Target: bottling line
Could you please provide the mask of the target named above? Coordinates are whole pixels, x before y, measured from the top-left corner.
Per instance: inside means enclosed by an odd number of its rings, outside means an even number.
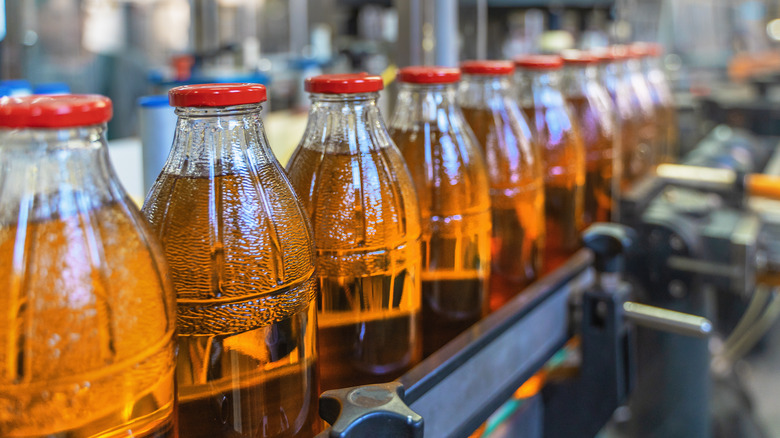
[[[780,372],[780,296],[780,100],[780,4],[772,1],[711,0],[0,0],[0,306],[8,310],[0,320],[0,436],[7,437],[354,437],[711,438],[780,436],[775,390]]]

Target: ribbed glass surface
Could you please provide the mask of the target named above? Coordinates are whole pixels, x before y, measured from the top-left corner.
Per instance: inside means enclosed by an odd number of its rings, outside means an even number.
[[[70,129],[0,130],[0,314],[0,435],[13,437],[118,436],[173,436],[174,300],[159,244],[150,235],[140,215],[118,183],[108,159],[103,126]]]
[[[306,131],[287,168],[293,185],[301,197],[311,219],[317,255],[317,270],[321,291],[319,302],[319,331],[323,390],[394,380],[421,359],[420,312],[420,214],[413,182],[399,151],[388,135],[376,103],[377,93],[335,95],[315,94]]]
[[[476,322],[487,312],[488,300],[487,284],[490,271],[490,248],[491,226],[489,182],[483,153],[456,102],[455,85],[425,85],[401,84],[394,115],[390,125],[390,134],[404,156],[417,189],[422,219],[423,265],[422,270],[424,355],[430,354]]]
[[[177,373],[180,429],[183,436],[194,437],[230,436],[234,437],[311,436],[319,425],[316,413],[317,386],[314,301],[316,290],[310,229],[300,203],[266,141],[257,104],[222,108],[181,108],[171,154],[146,199],[143,211],[164,248],[177,296],[178,356]]]
[[[617,135],[614,106],[607,90],[597,77],[597,69],[595,65],[574,65],[566,68],[564,82],[564,95],[580,128],[585,151],[586,181],[583,226],[586,227],[595,222],[606,222],[612,220],[613,205],[616,201],[613,188],[613,178],[619,171],[617,157],[619,153],[619,144],[616,143]]]
[[[541,146],[545,183],[545,210],[547,239],[545,249],[543,270],[547,272],[559,266],[580,247],[579,234],[583,226],[584,191],[585,181],[585,153],[579,126],[573,117],[560,89],[559,72],[520,70],[516,77],[516,96],[526,116],[533,127],[536,140]]]
[[[544,208],[544,186],[539,145],[533,140],[529,125],[514,99],[509,76],[465,75],[459,87],[458,102],[485,155],[490,183],[490,195],[492,214],[491,267],[490,288],[490,308],[496,310],[534,280],[540,274],[545,237]]]

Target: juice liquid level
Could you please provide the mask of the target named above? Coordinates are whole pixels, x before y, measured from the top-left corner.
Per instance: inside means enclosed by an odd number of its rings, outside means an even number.
[[[492,220],[490,292],[490,310],[496,310],[536,279],[540,271],[545,237],[544,222],[544,189],[538,153],[532,149],[539,147],[530,140],[530,132],[517,131],[521,128],[508,126],[511,122],[506,110],[496,113],[488,109],[462,108],[463,114],[484,150],[488,166]]]
[[[485,278],[477,277],[478,273],[463,273],[462,279],[459,275],[449,276],[445,273],[433,273],[428,277],[424,277],[422,285],[423,293],[423,351],[425,356],[432,354],[461,333],[479,321],[483,315],[485,306],[484,299],[486,294],[487,282]]]
[[[301,146],[290,161],[290,176],[292,185],[302,196],[304,206],[310,211],[317,253],[317,273],[320,287],[318,325],[323,390],[390,381],[398,377],[421,359],[421,340],[419,323],[420,301],[420,227],[415,192],[397,149],[386,147],[352,153],[325,153]],[[355,170],[360,171],[358,189],[355,183]]]
[[[607,113],[600,113],[588,100],[585,96],[572,96],[567,99],[579,124],[585,149],[586,175],[584,194],[584,213],[583,228],[594,222],[603,222],[611,220],[612,202],[612,189],[614,145],[612,126],[609,120],[602,120],[606,117],[612,117]]]
[[[308,437],[316,435],[320,420],[315,416],[318,396],[314,361],[301,358],[309,355],[305,350],[311,347],[314,328],[314,305],[296,314],[266,326],[238,334],[215,336],[179,336],[179,367],[177,371],[179,386],[179,401],[178,410],[181,436],[197,438],[218,437]]]
[[[410,369],[413,364],[419,361],[421,356],[419,326],[419,313],[400,312],[384,313],[376,312],[372,315],[377,319],[368,320],[362,315],[357,318],[350,314],[340,315],[332,313],[322,318],[319,324],[320,358],[323,385],[322,390],[350,387],[394,380]]]
[[[309,437],[319,430],[316,405],[318,382],[316,370],[316,280],[313,276],[312,253],[303,219],[294,198],[275,195],[276,191],[262,192],[263,188],[283,183],[283,178],[263,179],[247,172],[204,179],[163,174],[147,200],[144,211],[152,226],[161,237],[178,297],[178,353],[176,375],[178,386],[178,416],[182,437]]]
[[[537,140],[542,146],[542,159],[545,169],[545,202],[546,240],[543,267],[544,273],[550,272],[559,266],[580,247],[580,232],[583,228],[582,224],[584,207],[585,163],[584,148],[578,127],[572,123],[565,107],[527,107],[523,109],[528,119],[535,122]]]
[[[425,125],[410,131],[390,131],[392,136],[405,158],[417,188],[422,219],[423,356],[428,356],[487,313],[488,300],[486,279],[489,275],[491,225],[489,183],[483,168],[474,164],[470,155],[480,153],[455,146],[463,140],[437,130],[433,126]]]
[[[0,319],[0,433],[4,437],[43,437],[64,438],[93,436],[110,437],[130,436],[159,437],[174,436],[173,323],[169,317],[172,303],[163,288],[160,266],[139,234],[141,219],[117,202],[77,212],[75,201],[57,216],[0,228],[0,309],[16,309]],[[22,259],[13,260],[21,253],[17,244],[22,240],[26,242]]]
[[[657,118],[659,125],[659,138],[662,139],[662,148],[661,146],[662,156],[660,162],[668,163],[672,163],[676,162],[678,153],[678,136],[677,115],[672,102],[661,106],[657,106]]]

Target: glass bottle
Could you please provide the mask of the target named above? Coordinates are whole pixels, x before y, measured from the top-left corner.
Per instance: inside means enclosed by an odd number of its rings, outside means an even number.
[[[175,107],[178,118],[172,149],[164,168],[148,194],[142,211],[164,247],[177,297],[178,360],[176,374],[178,389],[178,415],[182,437],[307,437],[315,434],[321,423],[317,416],[318,384],[316,370],[316,284],[311,233],[304,209],[267,143],[260,115],[261,105],[266,99],[265,86],[252,84],[208,84],[177,87],[169,92],[170,104]]]
[[[667,163],[676,162],[677,158],[678,136],[678,130],[676,108],[673,92],[663,68],[661,58],[663,54],[663,49],[661,45],[656,43],[636,43],[631,46],[633,51],[641,58],[643,75],[648,85],[656,114],[658,139],[660,156],[658,163]]]
[[[399,73],[400,86],[394,114],[390,126],[390,134],[404,156],[417,190],[422,218],[422,253],[423,349],[425,357],[434,352],[487,314],[491,226],[489,184],[484,157],[456,102],[456,86],[461,74],[457,68],[432,67],[405,67]]]
[[[322,75],[307,79],[304,85],[312,100],[307,128],[287,167],[293,188],[299,193],[313,227],[317,273],[320,287],[318,323],[321,378],[323,390],[389,381],[398,377],[421,359],[422,341],[420,330],[421,287],[420,214],[414,184],[401,154],[387,132],[377,102],[383,84],[381,76],[363,74]]]
[[[641,178],[653,171],[660,155],[657,131],[657,124],[655,108],[649,86],[642,72],[641,57],[638,53],[625,46],[619,46],[614,49],[624,54],[619,57],[624,66],[623,71],[628,87],[632,105],[636,119],[638,146],[637,155],[631,164],[635,178]]]
[[[621,193],[630,188],[639,176],[636,170],[642,166],[633,162],[641,163],[642,157],[639,151],[639,138],[638,134],[636,110],[631,101],[631,91],[623,71],[624,67],[622,61],[626,58],[625,50],[612,47],[590,51],[598,60],[598,79],[606,88],[611,98],[615,112],[615,125],[618,131],[617,135],[619,155],[616,165],[619,166],[619,181],[618,188]]]
[[[549,272],[559,266],[581,246],[579,234],[583,227],[584,190],[585,182],[585,161],[583,141],[577,124],[571,113],[560,89],[560,71],[563,65],[562,59],[556,55],[528,55],[515,60],[517,100],[533,126],[536,140],[541,146],[541,154],[544,167],[545,189],[546,242],[543,266],[544,272]]]
[[[613,177],[615,173],[616,143],[615,115],[611,98],[607,90],[598,80],[597,58],[587,52],[575,51],[565,51],[562,55],[565,67],[564,86],[564,95],[580,128],[585,149],[586,174],[585,185],[585,197],[583,227],[593,223],[610,221],[615,199],[613,195]]]
[[[109,98],[94,95],[8,97],[0,99],[0,306],[0,435],[14,437],[176,437],[174,418],[174,296],[161,248],[144,224],[143,218],[122,188],[109,161],[105,132],[113,109]]]
[[[458,101],[465,118],[472,129],[485,156],[490,184],[490,194],[492,223],[490,287],[489,296],[491,310],[497,309],[537,278],[541,268],[545,234],[544,225],[544,182],[539,147],[532,139],[530,128],[511,91],[511,82],[514,66],[510,61],[468,61],[461,64],[463,79],[459,86]]]

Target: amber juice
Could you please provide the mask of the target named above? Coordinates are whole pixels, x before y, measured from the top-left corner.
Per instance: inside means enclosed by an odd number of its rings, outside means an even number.
[[[96,436],[105,437],[175,437],[173,421],[173,323],[167,318],[174,304],[166,299],[160,265],[138,231],[142,218],[119,203],[78,208],[69,202],[90,202],[73,193],[74,199],[60,198],[61,214],[0,227],[0,308],[6,310],[4,317],[0,317],[0,333],[11,335],[0,337],[0,434],[4,437],[44,437],[62,438]],[[25,242],[23,258],[18,258],[20,241]]]
[[[285,191],[282,178],[260,180],[257,175],[269,174],[272,163],[254,164],[256,173],[243,172],[206,177],[188,177],[162,173],[144,205],[144,213],[163,244],[177,295],[178,360],[177,365],[178,411],[181,436],[189,437],[311,437],[320,427],[315,408],[318,396],[315,335],[316,317],[314,302],[316,287],[307,230],[290,220],[300,216],[295,198],[277,195]],[[271,223],[270,214],[279,219]]]
[[[545,169],[545,196],[546,242],[544,254],[543,272],[550,272],[565,262],[580,246],[580,236],[584,207],[584,199],[585,171],[582,140],[577,125],[562,122],[570,119],[565,106],[547,107],[534,106],[523,108],[527,118],[535,127],[536,138],[542,146],[542,159]]]
[[[417,189],[422,220],[422,287],[423,351],[425,356],[431,354],[479,320],[488,312],[487,285],[489,270],[491,222],[488,183],[484,170],[470,163],[467,151],[461,150],[457,153],[451,150],[464,140],[440,131],[430,124],[422,124],[415,129],[405,130],[390,128],[391,136],[404,156]],[[450,150],[445,153],[443,144]]]
[[[662,144],[661,148],[662,156],[659,162],[666,163],[672,163],[676,162],[677,156],[678,130],[676,110],[672,105],[667,103],[656,107],[658,126],[658,134]]]
[[[309,212],[314,233],[319,287],[318,310],[320,365],[323,390],[390,381],[395,379],[421,360],[422,350],[420,327],[420,232],[414,187],[408,177],[396,174],[405,168],[398,150],[389,146],[351,153],[324,152],[307,147],[299,147],[294,153],[288,166],[291,183]],[[328,144],[328,149],[349,151],[349,146],[337,147]],[[360,175],[360,183],[356,189],[354,182],[356,168]]]
[[[611,129],[611,125],[601,119],[602,115],[593,107],[586,96],[569,96],[567,100],[579,125],[585,149],[586,174],[585,183],[584,216],[582,226],[587,227],[590,223],[610,221],[612,208],[612,188],[614,149],[614,133]]]
[[[506,135],[513,136],[508,125],[511,121],[505,110],[494,114],[493,110],[462,107],[463,113],[485,153],[490,181],[490,196],[492,219],[490,292],[490,309],[496,310],[536,279],[540,271],[545,238],[544,223],[544,186],[540,165],[535,159],[539,156],[532,152],[539,147],[535,144],[530,144],[531,150],[521,151],[515,144],[510,152],[504,143]],[[521,143],[523,139],[511,138],[514,143]],[[523,152],[531,157],[522,156]]]

